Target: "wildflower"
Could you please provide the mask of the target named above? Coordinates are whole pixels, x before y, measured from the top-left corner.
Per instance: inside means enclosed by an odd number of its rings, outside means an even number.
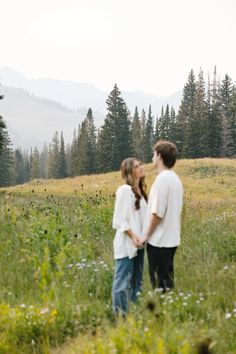
[[[183,306],[187,306],[187,303],[185,302],[184,301]]]
[[[27,306],[24,304],[25,303],[19,305],[20,308],[25,308]]]
[[[228,270],[229,268],[226,264],[224,267],[224,270]]]
[[[49,312],[49,309],[46,307],[47,308],[43,308],[40,312],[41,315],[42,313],[42,315]]]
[[[163,288],[156,288],[155,287],[154,292],[161,293],[163,290]]]
[[[230,313],[226,313],[225,316],[226,319],[228,319],[232,317],[232,314]]]

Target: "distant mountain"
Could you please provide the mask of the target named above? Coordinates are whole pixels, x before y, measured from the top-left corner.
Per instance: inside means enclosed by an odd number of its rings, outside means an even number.
[[[96,127],[101,125],[106,114],[106,100],[109,93],[101,90],[91,85],[84,83],[50,79],[27,79],[19,72],[6,67],[0,69],[0,92],[6,96],[1,102],[0,107],[0,113],[5,119],[8,125],[12,140],[14,145],[28,147],[34,145],[41,146],[44,141],[50,141],[54,132],[63,130],[67,142],[72,140],[73,131],[85,116],[89,107],[93,109]],[[130,92],[122,91],[122,95],[125,100],[130,111],[133,113],[136,105],[140,112],[143,107],[147,112],[150,103],[152,106],[152,111],[154,116],[159,115],[162,106],[168,103],[177,109],[180,103],[182,93],[179,91],[168,97],[160,97],[139,91]]]
[[[24,148],[28,148],[36,146],[40,148],[42,147],[45,141],[50,142],[55,131],[59,132],[63,131],[65,140],[67,142],[72,142],[73,134],[74,129],[78,129],[78,126],[85,117],[87,112],[87,108],[82,108],[75,111],[68,108],[56,102],[45,99],[36,97],[24,90],[5,86],[1,86],[1,91],[4,95],[4,99],[0,102],[0,112],[7,124],[8,131],[15,147],[20,146]],[[105,118],[98,112],[94,112],[94,117],[96,126],[100,126]]]
[[[101,90],[89,84],[76,82],[50,79],[27,79],[20,73],[7,67],[3,68],[0,68],[0,83],[7,86],[24,89],[38,97],[41,97],[58,102],[72,109],[77,109],[83,107],[87,109],[90,107],[94,110],[100,112],[104,115],[106,114],[106,100],[109,93]],[[139,91],[130,92],[122,91],[122,94],[131,112],[133,112],[137,105],[140,111],[143,107],[146,111],[150,103],[152,106],[153,113],[159,115],[161,110],[161,106],[168,103],[177,109],[180,102],[182,93],[179,91],[168,97],[160,97]]]

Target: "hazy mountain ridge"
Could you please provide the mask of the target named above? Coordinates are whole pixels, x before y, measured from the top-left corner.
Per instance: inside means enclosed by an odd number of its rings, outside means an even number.
[[[72,141],[73,134],[73,130],[77,128],[86,115],[88,108],[92,107],[96,126],[99,127],[103,122],[106,112],[106,100],[109,93],[101,90],[89,84],[76,82],[50,79],[27,79],[20,73],[9,68],[1,68],[0,71],[0,92],[6,96],[1,102],[0,109],[0,113],[7,122],[9,132],[14,145],[26,147],[35,146],[41,147],[45,141],[50,142],[55,131],[63,131],[67,142]],[[154,117],[160,114],[162,105],[166,105],[168,103],[177,109],[179,105],[182,95],[181,90],[169,97],[160,97],[137,90],[133,92],[121,91],[131,113],[133,113],[136,105],[140,112],[143,107],[147,112],[149,104],[151,104]]]
[[[72,141],[74,129],[77,129],[79,125],[85,117],[87,112],[87,108],[82,108],[76,111],[68,108],[59,103],[42,98],[38,98],[24,90],[5,86],[1,86],[1,91],[5,96],[3,100],[1,101],[0,112],[7,124],[8,131],[15,147],[21,146],[27,148],[37,146],[41,148],[44,142],[50,142],[55,131],[63,131],[66,142]],[[104,117],[98,112],[94,112],[95,124],[98,126],[102,124]]]

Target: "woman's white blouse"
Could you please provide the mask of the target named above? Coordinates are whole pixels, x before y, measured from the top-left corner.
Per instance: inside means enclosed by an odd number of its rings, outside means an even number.
[[[116,229],[116,232],[113,244],[114,250],[114,258],[118,259],[127,257],[132,258],[137,255],[137,249],[134,245],[131,238],[124,232],[130,229],[136,236],[141,237],[147,204],[143,196],[140,201],[140,209],[136,210],[135,207],[135,196],[130,185],[124,184],[117,189],[116,196],[114,212],[113,217],[113,228]]]

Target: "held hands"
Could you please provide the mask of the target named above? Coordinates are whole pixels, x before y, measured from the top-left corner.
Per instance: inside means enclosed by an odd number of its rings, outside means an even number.
[[[143,248],[145,244],[146,240],[146,238],[144,241],[144,237],[142,238],[140,238],[135,235],[133,235],[132,238],[133,243],[135,247],[139,248]]]
[[[147,235],[145,235],[139,239],[139,244],[140,242],[141,247],[144,247],[148,239]]]

